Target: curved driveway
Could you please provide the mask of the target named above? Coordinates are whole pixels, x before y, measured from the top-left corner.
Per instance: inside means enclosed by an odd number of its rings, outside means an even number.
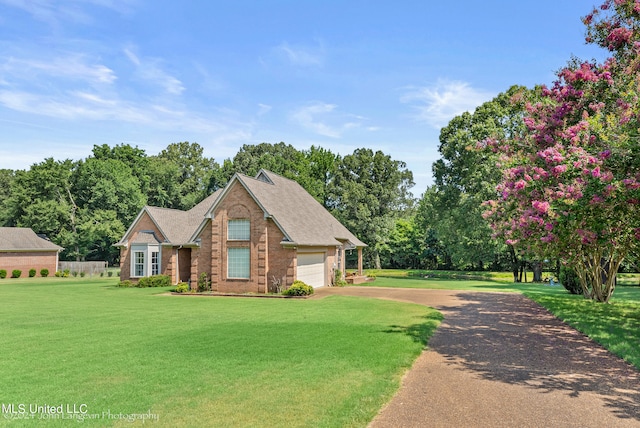
[[[640,372],[553,316],[543,308],[521,295],[513,293],[483,293],[440,290],[400,289],[372,287],[343,287],[317,289],[318,297],[335,294],[379,298],[417,303],[436,308],[443,313],[445,319],[430,340],[428,346],[404,377],[399,391],[371,423],[372,428],[401,427],[640,427]]]

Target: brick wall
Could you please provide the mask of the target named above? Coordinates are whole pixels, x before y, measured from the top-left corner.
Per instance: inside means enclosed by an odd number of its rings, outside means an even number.
[[[7,277],[10,277],[12,271],[17,269],[22,271],[21,277],[28,277],[29,269],[36,269],[36,276],[40,276],[40,270],[45,268],[49,270],[49,275],[53,276],[57,269],[58,254],[56,250],[55,252],[0,252],[0,269],[7,270]]]
[[[207,260],[206,266],[199,266],[198,274],[209,269],[213,291],[241,293],[251,292],[258,293],[265,293],[272,287],[273,277],[289,283],[293,282],[294,267],[293,262],[295,251],[290,249],[284,249],[280,244],[283,238],[283,234],[271,219],[264,219],[264,213],[240,183],[236,182],[229,189],[225,198],[217,208],[213,218],[203,232],[200,255]],[[227,271],[227,247],[248,247],[250,251],[250,279],[240,279],[228,278]],[[250,241],[227,241],[227,223],[229,219],[249,219],[250,223],[251,237]],[[210,247],[210,258],[205,256]]]
[[[128,237],[128,241],[129,243],[134,241],[139,231],[154,231],[157,237],[163,242],[165,238],[146,212],[142,214],[142,215]],[[120,248],[120,277],[121,281],[127,280],[131,280],[131,254],[130,249],[131,245]],[[161,247],[161,264],[162,274],[168,275],[174,278],[175,274],[173,270],[173,260],[174,262],[173,252],[170,247]]]

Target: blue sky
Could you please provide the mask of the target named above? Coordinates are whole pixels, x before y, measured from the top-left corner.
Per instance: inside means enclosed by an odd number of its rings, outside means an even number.
[[[415,178],[414,195],[418,196],[432,183],[431,164],[436,161],[439,131],[454,115],[469,111],[515,84],[530,86],[554,81],[554,72],[574,55],[586,59],[603,56],[603,52],[584,43],[584,27],[580,20],[596,2],[577,0],[340,1],[104,0],[0,0],[0,168],[23,169],[48,157],[78,159],[88,157],[94,145],[128,143],[154,155],[171,143],[182,141],[198,142],[218,163],[233,156],[243,144],[284,142],[304,150],[315,144],[345,156],[361,146],[381,151],[407,163]]]

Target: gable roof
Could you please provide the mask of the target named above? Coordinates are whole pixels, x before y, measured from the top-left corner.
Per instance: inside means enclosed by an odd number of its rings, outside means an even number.
[[[147,213],[165,239],[164,243],[175,245],[186,245],[190,243],[190,239],[194,231],[200,224],[209,209],[222,192],[222,190],[217,190],[191,209],[187,211],[149,206],[145,206],[140,212],[120,241],[114,246],[123,246],[127,244],[129,236],[143,215]]]
[[[30,228],[10,227],[0,227],[0,251],[4,252],[9,251],[60,251],[64,248],[57,245],[52,242],[40,237]]]
[[[215,202],[209,211],[210,216],[225,197],[226,190],[230,188],[234,180],[242,184],[256,202],[263,210],[266,216],[272,218],[284,234],[289,245],[314,246],[327,246],[340,245],[347,241],[357,247],[367,246],[355,236],[334,217],[300,185],[296,182],[266,170],[261,170],[255,178],[240,174],[236,174],[225,188],[225,192]]]
[[[164,243],[171,245],[193,245],[198,236],[234,183],[241,184],[264,212],[265,216],[273,220],[286,237],[282,244],[306,246],[332,246],[347,243],[356,247],[366,246],[334,217],[301,186],[296,182],[266,170],[261,170],[255,178],[240,174],[235,174],[223,189],[218,190],[188,211],[146,206],[141,211],[123,237],[115,246],[126,246],[132,232],[144,213],[148,214],[165,239]],[[144,236],[143,240],[152,240],[152,236]]]

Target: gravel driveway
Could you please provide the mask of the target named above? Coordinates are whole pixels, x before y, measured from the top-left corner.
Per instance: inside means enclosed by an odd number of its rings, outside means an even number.
[[[583,335],[560,321],[539,305],[523,296],[515,293],[483,293],[440,290],[400,289],[372,287],[338,287],[317,289],[318,298],[332,294],[380,298],[421,304],[436,308],[446,317],[412,368],[406,373],[399,391],[371,423],[372,428],[401,427],[640,427],[640,372]]]

